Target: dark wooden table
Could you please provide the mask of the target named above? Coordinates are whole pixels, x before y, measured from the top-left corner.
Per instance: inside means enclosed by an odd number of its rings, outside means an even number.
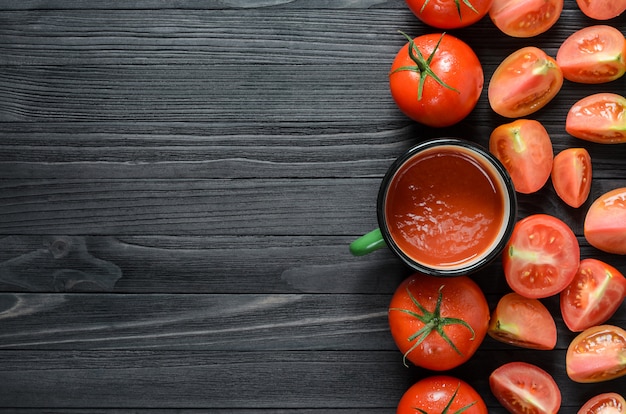
[[[11,413],[211,412],[218,413],[393,413],[403,391],[430,372],[404,366],[387,329],[387,304],[397,284],[410,273],[386,250],[357,259],[348,253],[348,243],[376,226],[375,199],[381,178],[395,156],[426,137],[454,135],[486,144],[492,128],[507,121],[491,112],[484,93],[475,111],[459,125],[437,131],[407,120],[397,109],[388,92],[387,74],[393,57],[404,41],[398,29],[414,35],[435,31],[419,23],[401,0],[133,1],[0,0],[0,408]],[[590,202],[605,191],[626,185],[626,145],[603,146],[574,139],[563,130],[566,111],[578,99],[597,91],[626,92],[626,78],[607,85],[585,86],[568,83],[549,106],[531,117],[545,123],[557,152],[570,146],[585,146],[593,158],[594,178],[590,200],[578,210],[564,206],[549,183],[535,195],[520,196],[519,217],[543,211],[565,220],[579,236],[583,257],[598,257],[626,272],[626,257],[599,253],[584,240],[581,225]],[[559,332],[557,351],[529,351],[486,340],[470,362],[448,373],[462,377],[480,391],[493,413],[504,412],[489,391],[487,377],[498,365],[515,360],[534,362],[554,375],[563,393],[563,413],[573,413],[589,396],[606,391],[626,392],[626,378],[599,384],[576,384],[565,376],[565,350],[574,335],[564,327],[555,297],[543,301],[554,312]],[[487,18],[472,27],[451,32],[473,46],[483,63],[487,81],[502,58],[521,46],[538,45],[554,57],[560,43],[572,32],[593,22],[582,15],[573,0],[567,0],[560,22],[547,33],[532,39],[505,38]],[[493,306],[507,288],[499,262],[475,276]],[[622,306],[611,322],[626,327],[626,306]],[[625,17],[608,22],[624,31]]]

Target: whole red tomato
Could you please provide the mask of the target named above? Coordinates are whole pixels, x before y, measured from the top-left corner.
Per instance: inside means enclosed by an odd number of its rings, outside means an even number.
[[[426,377],[417,382],[406,391],[399,402],[397,409],[397,414],[438,413],[442,413],[487,414],[488,412],[485,402],[473,387],[466,382],[454,377],[445,375]]]
[[[494,0],[405,0],[409,8],[424,24],[443,29],[449,29],[465,27],[477,22],[487,14]]]
[[[416,273],[406,279],[399,285],[390,302],[388,316],[392,337],[404,357],[416,365],[427,369],[439,371],[451,369],[467,361],[476,351],[486,335],[490,316],[490,311],[485,297],[479,286],[467,276],[461,276],[449,278],[442,278]]]
[[[474,109],[483,89],[484,77],[482,66],[474,51],[465,43],[456,37],[446,34],[426,34],[413,39],[405,35],[409,43],[400,49],[393,62],[389,76],[391,95],[401,111],[413,120],[432,127],[450,126],[462,120]]]

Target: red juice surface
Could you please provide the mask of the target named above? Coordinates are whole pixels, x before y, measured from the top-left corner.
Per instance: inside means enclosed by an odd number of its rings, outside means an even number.
[[[387,193],[385,208],[387,226],[392,238],[401,250],[414,260],[430,267],[447,268],[463,265],[480,258],[496,241],[502,227],[505,203],[501,187],[486,167],[463,150],[456,148],[444,149],[440,148],[416,155],[402,166],[392,180]]]

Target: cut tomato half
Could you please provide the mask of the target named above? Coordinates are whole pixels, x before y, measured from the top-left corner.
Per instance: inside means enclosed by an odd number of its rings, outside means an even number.
[[[574,104],[569,110],[566,119],[566,131],[573,136],[588,141],[606,144],[626,143],[626,98],[620,95],[613,93],[601,92],[585,97]]]
[[[593,246],[598,249],[609,253],[620,254],[626,254],[626,186],[609,191],[597,198],[591,205],[586,215],[584,223],[584,234],[587,241]]]
[[[567,204],[572,207],[577,208],[584,204],[590,193],[592,178],[592,167],[591,158],[588,152],[585,148],[568,148],[563,150],[554,157],[552,167],[551,175],[553,186],[558,196]]]
[[[586,329],[572,340],[566,354],[566,373],[574,381],[581,383],[593,383],[611,380],[626,375],[626,331],[618,326],[610,325],[600,325]]]

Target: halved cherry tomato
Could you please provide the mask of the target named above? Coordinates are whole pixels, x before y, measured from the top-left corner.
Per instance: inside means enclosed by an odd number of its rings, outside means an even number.
[[[618,79],[626,73],[626,39],[621,31],[611,26],[605,25],[596,25],[586,27],[575,32],[562,43],[556,55],[556,60],[563,73],[564,78],[574,82],[592,84],[606,83]]]
[[[580,9],[586,16],[596,20],[606,20],[614,18],[618,16],[626,10],[626,0],[576,0]]]
[[[566,372],[571,380],[582,383],[593,383],[611,380],[626,375],[626,330],[613,325],[600,325],[586,329],[572,340],[566,354]]]
[[[397,409],[397,414],[439,413],[446,413],[453,414],[457,413],[470,414],[487,414],[488,412],[485,402],[473,387],[463,380],[450,376],[445,375],[427,377],[417,382],[406,391],[400,400]]]
[[[609,392],[594,396],[585,403],[577,413],[578,414],[622,414],[626,413],[626,400],[621,395],[614,392]]]
[[[547,105],[559,92],[563,83],[563,75],[555,60],[538,47],[528,46],[514,52],[502,61],[492,75],[488,88],[488,98],[491,108],[500,115],[511,118],[520,118],[535,112]]]
[[[489,378],[490,389],[496,398],[510,413],[517,414],[539,413],[556,414],[559,410],[562,398],[560,390],[553,377],[547,372],[535,365],[523,362],[510,362],[494,370]]]
[[[465,27],[477,22],[487,14],[494,0],[406,0],[408,7],[422,22],[433,27],[444,29],[451,29]]]
[[[626,254],[626,187],[609,191],[597,198],[592,204],[587,212],[584,223],[584,233],[585,237],[590,244],[598,249],[609,253],[620,254]]]
[[[478,285],[466,275],[444,279],[416,273],[403,281],[398,287],[391,300],[388,314],[391,333],[395,343],[406,359],[418,366],[435,371],[448,370],[460,365],[469,359],[476,351],[486,335],[490,316],[488,304],[484,295]]]
[[[503,263],[505,276],[508,284],[516,292],[523,296],[531,298],[544,298],[562,292],[572,281],[578,268],[580,259],[580,249],[578,241],[575,235],[568,225],[556,217],[544,214],[534,214],[519,221],[514,228],[512,235],[503,252]]]
[[[593,142],[608,144],[622,143],[626,142],[626,98],[620,95],[613,93],[601,92],[583,98],[577,102],[569,109],[566,120],[566,131],[573,136],[582,139]]]
[[[389,76],[391,95],[401,111],[414,120],[432,127],[443,127],[457,123],[467,116],[474,108],[483,90],[484,78],[482,66],[474,51],[465,43],[459,39],[448,34],[426,34],[411,40],[407,35],[409,43],[400,49],[393,62]]]
[[[550,176],[553,162],[553,149],[551,140],[544,126],[539,121],[528,119],[520,119],[515,121],[496,127],[490,135],[489,146],[490,152],[500,160],[509,173],[514,184],[516,191],[527,194],[535,192],[542,188]]]
[[[508,36],[523,38],[532,37],[545,32],[553,26],[560,17],[564,4],[564,0],[495,0],[489,12],[489,15],[495,26]]]
[[[553,350],[557,341],[557,329],[554,319],[548,309],[537,299],[530,299],[513,292],[507,294],[501,298],[492,314],[488,331],[488,335],[501,342],[521,347],[542,350]]]
[[[587,150],[583,148],[568,148],[563,150],[554,157],[551,174],[553,186],[558,196],[567,204],[572,207],[577,208],[581,206],[587,199],[590,193],[592,178],[592,169],[591,158]]]
[[[572,283],[560,293],[560,306],[563,319],[566,325],[571,331],[578,332],[596,325],[605,323],[618,309],[626,297],[626,278],[614,267],[597,259],[587,258],[582,260]]]

